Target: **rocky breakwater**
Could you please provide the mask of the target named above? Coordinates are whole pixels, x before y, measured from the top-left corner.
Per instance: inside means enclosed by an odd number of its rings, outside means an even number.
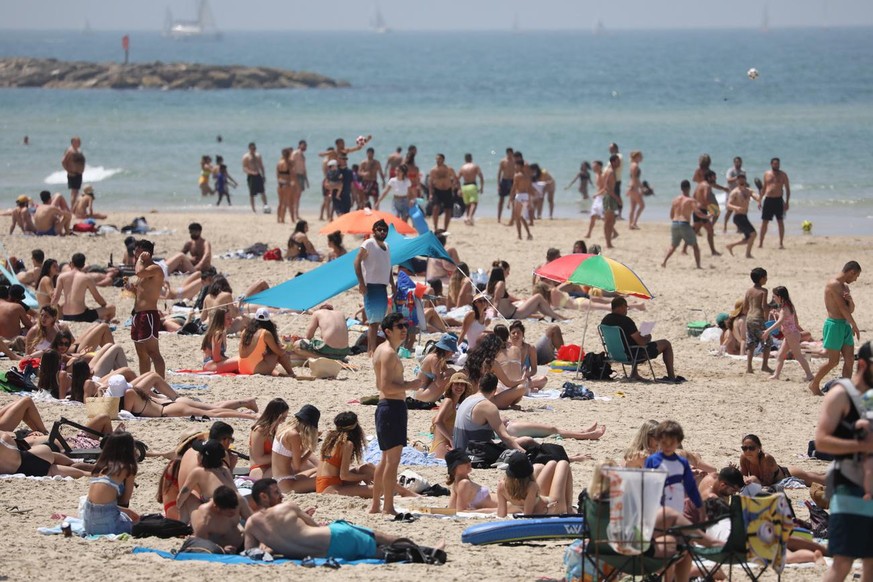
[[[31,87],[61,89],[149,89],[172,90],[263,89],[340,88],[350,86],[347,82],[308,72],[298,72],[266,67],[255,67],[232,65],[213,65],[182,63],[133,63],[125,65],[117,63],[98,63],[75,61],[61,61],[54,59],[6,58],[0,60],[0,87]]]

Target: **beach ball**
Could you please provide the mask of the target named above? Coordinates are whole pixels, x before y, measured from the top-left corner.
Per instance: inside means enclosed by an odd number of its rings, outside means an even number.
[[[263,213],[266,214],[271,214],[271,207],[268,205],[264,205],[263,208]]]
[[[365,137],[363,136],[358,136],[356,139],[356,144],[359,146],[363,146],[367,141]]]
[[[802,231],[806,234],[810,234],[812,230],[813,223],[812,222],[808,220],[804,220],[801,225],[802,229]]]
[[[750,68],[747,73],[747,75],[751,80],[755,80],[759,77],[759,73],[757,69],[755,68]]]

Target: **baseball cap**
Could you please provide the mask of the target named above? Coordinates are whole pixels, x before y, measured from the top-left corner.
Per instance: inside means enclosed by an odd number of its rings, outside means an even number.
[[[471,462],[471,460],[464,450],[465,449],[456,448],[447,452],[445,456],[446,465],[449,472],[453,471],[457,466]]]
[[[723,313],[719,313],[716,317],[716,322],[717,324],[724,323],[730,317],[728,313],[721,312]]]
[[[120,398],[124,396],[127,390],[132,388],[132,385],[128,383],[125,377],[119,373],[109,377],[107,394],[111,397],[118,397]]]
[[[262,307],[257,310],[255,314],[255,319],[258,321],[270,321],[271,319],[270,313],[268,309]]]

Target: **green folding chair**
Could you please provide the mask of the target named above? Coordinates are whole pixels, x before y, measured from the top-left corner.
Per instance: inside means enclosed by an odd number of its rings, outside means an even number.
[[[630,365],[632,376],[636,371],[639,363],[648,362],[653,381],[656,379],[653,367],[645,346],[639,346],[631,343],[625,335],[624,331],[619,327],[615,326],[599,325],[598,330],[608,362],[621,364],[625,379],[629,378],[626,367]]]

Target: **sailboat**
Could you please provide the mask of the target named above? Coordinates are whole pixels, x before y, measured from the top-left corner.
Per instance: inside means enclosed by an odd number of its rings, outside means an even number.
[[[375,12],[373,17],[371,21],[371,27],[373,31],[379,34],[384,34],[391,31],[390,30],[381,12],[379,5],[377,4],[375,7]]]
[[[763,34],[769,32],[769,13],[768,6],[769,5],[765,4],[763,9],[762,20],[760,30]]]
[[[84,26],[81,33],[84,36],[93,36],[94,32],[92,28],[88,19],[85,19]]]
[[[605,28],[602,20],[598,19],[593,30],[593,35],[598,36],[603,35],[605,31]]]
[[[194,39],[213,40],[220,40],[221,34],[217,27],[207,0],[200,0],[197,12],[198,17],[197,20],[175,20],[169,8],[167,8],[164,29],[164,36],[177,40],[190,40]]]

